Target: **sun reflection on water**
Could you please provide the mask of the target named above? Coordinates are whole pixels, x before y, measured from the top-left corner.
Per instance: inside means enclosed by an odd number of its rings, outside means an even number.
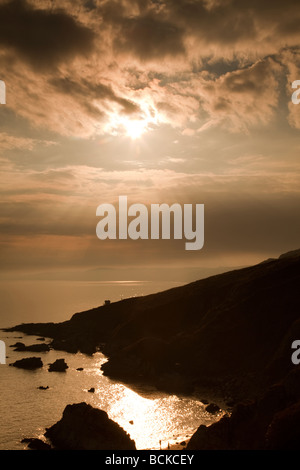
[[[174,395],[167,395],[154,390],[149,391],[142,394],[137,393],[123,384],[115,383],[104,377],[100,373],[98,385],[92,400],[93,405],[103,409],[107,412],[110,418],[118,423],[131,437],[135,442],[137,449],[158,449],[167,447],[186,440],[193,434],[200,424],[210,425],[218,419],[223,413],[216,415],[212,415],[205,411],[205,407],[202,402],[196,399],[187,397],[181,397]]]

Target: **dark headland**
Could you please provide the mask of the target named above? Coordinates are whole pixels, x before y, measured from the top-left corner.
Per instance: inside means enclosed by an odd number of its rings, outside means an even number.
[[[254,266],[228,272],[155,294],[123,300],[86,311],[74,314],[70,320],[59,323],[22,324],[5,330],[52,338],[50,346],[54,349],[75,353],[79,351],[88,354],[101,350],[109,360],[102,366],[104,375],[131,384],[150,384],[168,392],[189,394],[198,390],[210,389],[219,393],[228,401],[254,400],[257,405],[269,392],[274,399],[274,385],[282,384],[292,374],[298,373],[298,380],[300,384],[298,367],[291,362],[292,342],[300,338],[300,250],[283,254],[277,259],[270,259]],[[198,441],[194,439],[195,446],[205,447],[202,428]],[[236,419],[241,419],[240,413],[256,414],[253,410],[240,408]],[[279,402],[282,390],[276,389],[275,395]],[[292,403],[295,407],[298,399],[297,392]],[[223,427],[230,429],[229,423],[223,421]],[[282,401],[279,407],[276,412],[282,411]],[[212,437],[212,448],[217,445]],[[225,434],[224,428],[216,432]],[[231,447],[227,442],[225,448]]]

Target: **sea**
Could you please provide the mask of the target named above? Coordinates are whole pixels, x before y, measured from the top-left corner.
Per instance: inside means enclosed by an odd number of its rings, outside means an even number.
[[[80,353],[74,354],[52,350],[43,353],[21,352],[14,351],[13,345],[17,342],[22,342],[28,345],[39,343],[38,337],[15,332],[8,333],[0,329],[0,340],[4,341],[6,346],[6,364],[0,364],[0,450],[27,450],[27,444],[21,441],[25,438],[44,438],[45,429],[61,419],[64,408],[69,404],[84,402],[107,412],[110,419],[115,421],[134,439],[137,450],[152,449],[183,448],[190,437],[201,424],[208,425],[219,419],[224,412],[213,415],[205,410],[206,405],[199,396],[181,396],[163,393],[152,387],[137,388],[110,379],[102,374],[101,365],[108,360],[102,353],[98,352],[91,357]],[[117,301],[126,298],[154,293],[181,285],[173,282],[131,281],[122,282],[72,281],[0,281],[0,305],[1,317],[0,328],[7,328],[21,323],[38,322],[58,322],[68,320],[74,313],[96,307],[103,304],[105,300]],[[43,368],[33,371],[29,371],[9,366],[16,360],[33,356],[42,357]],[[68,365],[67,372],[48,372],[48,364],[63,357]],[[51,342],[47,337],[44,342]]]

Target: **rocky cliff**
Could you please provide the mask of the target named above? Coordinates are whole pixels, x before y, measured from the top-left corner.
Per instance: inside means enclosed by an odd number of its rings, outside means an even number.
[[[156,294],[121,301],[76,314],[68,321],[60,323],[24,324],[8,329],[53,338],[51,348],[73,352],[80,351],[90,354],[100,349],[108,356],[108,362],[103,365],[103,373],[126,382],[138,381],[149,382],[170,391],[191,391],[194,387],[204,384],[222,387],[228,395],[235,394],[239,397],[252,395],[285,376],[294,366],[291,361],[291,343],[300,337],[300,251],[296,251],[254,266],[229,272]]]

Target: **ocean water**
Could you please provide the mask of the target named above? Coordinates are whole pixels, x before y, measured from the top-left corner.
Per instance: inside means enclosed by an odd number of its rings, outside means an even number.
[[[16,280],[4,281],[0,281],[0,328],[11,326],[21,323],[38,322],[58,322],[70,319],[74,313],[86,310],[102,305],[105,300],[118,301],[126,298],[154,293],[181,285],[181,283],[172,282],[132,281],[72,281],[26,280],[14,281]]]
[[[6,364],[0,365],[0,450],[11,450],[26,449],[26,444],[20,442],[23,438],[38,437],[42,438],[46,428],[59,421],[66,405],[83,401],[106,411],[111,419],[119,423],[130,435],[135,440],[137,449],[158,449],[184,441],[190,437],[200,424],[210,425],[223,414],[211,415],[205,411],[205,405],[197,398],[163,394],[152,388],[136,390],[103,376],[99,366],[107,360],[100,352],[91,357],[80,353],[74,354],[52,350],[43,353],[21,352],[14,351],[11,345],[19,341],[28,345],[39,343],[36,337],[27,336],[17,332],[9,333],[0,331],[0,339],[6,342]],[[117,300],[132,295],[141,295],[165,289],[150,283],[112,283],[81,283],[49,284],[45,281],[39,283],[39,291],[37,296],[37,286],[36,282],[30,283],[1,283],[1,306],[6,308],[1,315],[1,328],[25,321],[61,321],[69,318],[73,313],[102,304],[105,299]],[[32,356],[41,357],[44,367],[32,372],[10,366],[15,360]],[[47,365],[58,358],[64,358],[69,367],[65,373],[49,372]],[[92,387],[96,388],[94,394],[87,391]],[[39,390],[40,386],[50,387],[46,390]],[[4,288],[6,296],[2,296]],[[78,372],[79,367],[84,369]]]

